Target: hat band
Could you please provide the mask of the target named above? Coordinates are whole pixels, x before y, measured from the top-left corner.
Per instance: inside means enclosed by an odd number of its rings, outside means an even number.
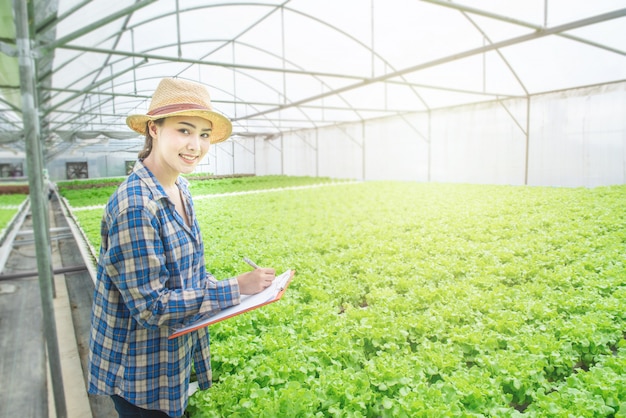
[[[199,110],[212,111],[205,106],[200,105],[191,103],[184,103],[182,104],[175,104],[163,106],[149,111],[146,115],[153,116],[157,116],[164,115],[176,112],[188,110]]]

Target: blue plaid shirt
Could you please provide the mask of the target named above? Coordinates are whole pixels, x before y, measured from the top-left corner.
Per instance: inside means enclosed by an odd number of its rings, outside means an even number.
[[[218,281],[206,271],[203,243],[186,180],[180,176],[177,181],[191,225],[186,224],[152,173],[138,160],[132,172],[111,197],[106,207],[101,226],[102,241],[97,268],[97,277],[92,311],[88,379],[89,393],[103,395],[118,395],[141,408],[161,410],[174,417],[183,415],[187,402],[188,384],[193,360],[200,388],[205,389],[211,385],[209,335],[207,327],[169,340],[172,330],[241,302],[236,278]]]

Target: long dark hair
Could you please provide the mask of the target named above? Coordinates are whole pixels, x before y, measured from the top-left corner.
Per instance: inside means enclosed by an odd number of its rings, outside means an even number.
[[[146,133],[144,145],[142,149],[138,154],[138,158],[142,160],[149,156],[152,150],[153,144],[153,139],[151,135],[150,135],[148,123],[146,123],[146,127],[145,131]],[[161,126],[165,118],[161,118],[153,121],[156,125]]]

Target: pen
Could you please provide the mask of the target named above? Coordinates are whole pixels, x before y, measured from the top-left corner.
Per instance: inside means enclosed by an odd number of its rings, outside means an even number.
[[[258,265],[248,258],[247,257],[243,257],[243,261],[250,265],[252,267],[256,269],[261,268]]]

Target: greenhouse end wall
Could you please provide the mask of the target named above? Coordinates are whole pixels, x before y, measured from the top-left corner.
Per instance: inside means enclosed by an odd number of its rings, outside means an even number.
[[[85,169],[83,174],[87,177],[78,177],[81,178],[94,178],[115,177],[124,176],[126,173],[126,161],[131,161],[137,158],[137,152],[117,152],[112,154],[92,153],[78,153],[75,155],[60,156],[46,163],[50,178],[54,181],[66,180],[71,178],[68,174],[68,164],[84,165]]]
[[[302,131],[271,137],[245,137],[235,135],[231,140],[212,146],[206,159],[197,170],[220,175],[247,174],[327,177],[340,179],[376,180],[547,186],[591,187],[626,183],[626,82],[622,82],[521,98],[467,105]],[[136,152],[118,152],[108,154],[83,152],[62,156],[46,163],[52,180],[66,179],[67,162],[86,162],[89,178],[125,175],[125,161],[136,159]]]
[[[619,83],[538,96],[533,99],[531,113],[531,142],[529,152],[529,184],[552,186],[577,186],[592,187],[605,185],[626,184],[626,83]]]
[[[273,140],[257,139],[248,144],[245,167],[258,175],[280,174],[366,180],[397,180],[489,184],[588,187],[626,183],[626,82],[520,98],[449,108],[292,133]],[[233,172],[233,163],[222,171],[218,162],[218,174]],[[224,147],[234,147],[225,142]]]

